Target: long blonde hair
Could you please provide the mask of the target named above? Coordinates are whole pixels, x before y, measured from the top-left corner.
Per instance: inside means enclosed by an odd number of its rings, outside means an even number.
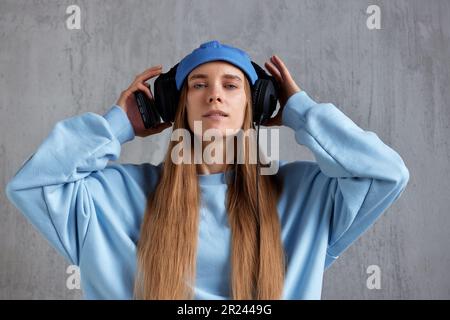
[[[171,160],[171,152],[177,142],[171,140],[162,166],[160,178],[154,191],[149,194],[137,249],[137,271],[135,279],[134,299],[193,299],[195,283],[200,201],[200,190],[195,162],[176,164]],[[285,274],[285,255],[281,238],[281,229],[276,206],[281,192],[281,183],[275,175],[259,175],[259,215],[256,204],[256,164],[249,162],[249,143],[247,139],[241,146],[245,156],[244,163],[228,165],[226,171],[235,168],[235,181],[228,182],[226,205],[231,233],[231,273],[230,298],[236,300],[281,299]],[[186,112],[187,92],[188,88],[185,84],[181,89],[178,107],[173,126],[173,130],[180,128],[189,129]],[[253,127],[252,118],[252,102],[249,81],[245,78],[244,85],[247,98],[243,127],[244,132]]]

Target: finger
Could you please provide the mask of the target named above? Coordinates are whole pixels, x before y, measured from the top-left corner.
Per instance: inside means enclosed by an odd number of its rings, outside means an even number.
[[[136,75],[136,80],[143,81],[141,80],[145,81],[158,74],[162,72],[162,65],[160,65],[158,66],[149,68],[137,76]]]
[[[266,62],[265,65],[269,72],[280,82],[283,80],[281,75],[278,69],[270,62]]]
[[[132,86],[136,86],[138,84],[143,84],[150,79],[155,76],[160,74],[161,73],[160,69],[159,71],[154,71],[148,74],[143,75],[139,76],[137,76],[130,87]]]
[[[162,73],[162,69],[154,69],[156,70],[152,70],[145,74],[142,78],[142,82],[144,82],[156,76],[161,74]]]
[[[143,71],[140,75],[140,76],[143,75],[144,75],[152,71],[162,69],[162,65],[160,64],[155,66],[154,66],[147,69]]]
[[[153,76],[157,74],[162,72],[162,68],[159,68],[155,69],[151,68],[151,69],[146,70],[140,74],[136,76],[136,79],[140,79],[140,80],[144,79],[148,79]]]
[[[158,65],[153,66],[148,69],[158,69],[162,68],[162,64],[158,64]]]
[[[165,122],[160,124],[163,129],[167,128],[172,126],[172,123],[170,122]]]
[[[290,74],[286,66],[282,60],[276,55],[275,55],[271,57],[271,61],[276,65],[280,72],[282,77],[286,80],[291,78]]]
[[[141,90],[146,93],[146,94],[149,98],[153,100],[153,96],[149,88],[150,87],[148,87],[142,83],[137,83],[137,88]]]
[[[156,125],[150,129],[147,130],[152,130],[154,132],[158,133],[166,129],[167,128],[171,127],[173,125],[169,122],[163,122]]]
[[[143,73],[144,75],[145,76],[149,74],[154,73],[158,71],[162,71],[162,65],[157,65],[159,66],[155,66],[148,69]]]
[[[269,120],[266,126],[281,126],[282,124],[282,119],[280,115],[278,113],[277,115]]]
[[[129,87],[127,90],[128,94],[128,95],[132,95],[135,92],[139,90],[145,91],[146,90],[139,86],[140,83],[138,82],[133,82]]]

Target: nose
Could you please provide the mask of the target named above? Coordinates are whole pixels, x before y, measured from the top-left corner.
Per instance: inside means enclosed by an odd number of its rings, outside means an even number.
[[[222,100],[220,96],[218,95],[212,95],[211,97],[210,95],[209,102],[211,103],[216,101],[218,102],[222,102]]]
[[[211,88],[208,94],[208,102],[211,103],[218,101],[218,102],[222,102],[222,93],[218,87],[220,87],[221,86],[211,85],[210,88]]]

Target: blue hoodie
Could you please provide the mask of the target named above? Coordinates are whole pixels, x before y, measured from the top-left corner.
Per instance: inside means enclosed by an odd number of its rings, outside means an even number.
[[[8,184],[6,190],[9,199],[45,237],[55,249],[71,263],[80,267],[82,290],[86,299],[132,299],[134,278],[136,269],[136,248],[148,193],[155,188],[162,165],[107,163],[119,158],[122,144],[135,138],[134,132],[126,113],[114,104],[103,116],[90,112],[59,121],[34,154],[25,162]],[[283,111],[282,123],[295,131],[296,142],[309,148],[313,153],[317,162],[307,161],[279,162],[278,174],[283,182],[283,192],[277,206],[282,228],[282,240],[287,258],[287,268],[282,299],[320,299],[324,272],[403,192],[409,179],[409,172],[399,154],[382,142],[375,133],[363,130],[331,103],[316,103],[303,91],[290,96]],[[230,299],[230,232],[225,205],[227,187],[224,173],[198,175],[202,202],[200,219],[195,290],[195,299]]]

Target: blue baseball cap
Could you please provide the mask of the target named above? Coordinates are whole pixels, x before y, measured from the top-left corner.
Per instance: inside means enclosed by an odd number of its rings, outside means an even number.
[[[213,40],[202,44],[188,55],[183,58],[178,64],[175,77],[177,90],[180,90],[184,80],[191,71],[201,64],[212,61],[221,60],[226,61],[236,66],[242,70],[249,80],[252,86],[258,78],[256,71],[251,62],[249,55],[244,51],[238,48],[223,44],[216,40]]]

